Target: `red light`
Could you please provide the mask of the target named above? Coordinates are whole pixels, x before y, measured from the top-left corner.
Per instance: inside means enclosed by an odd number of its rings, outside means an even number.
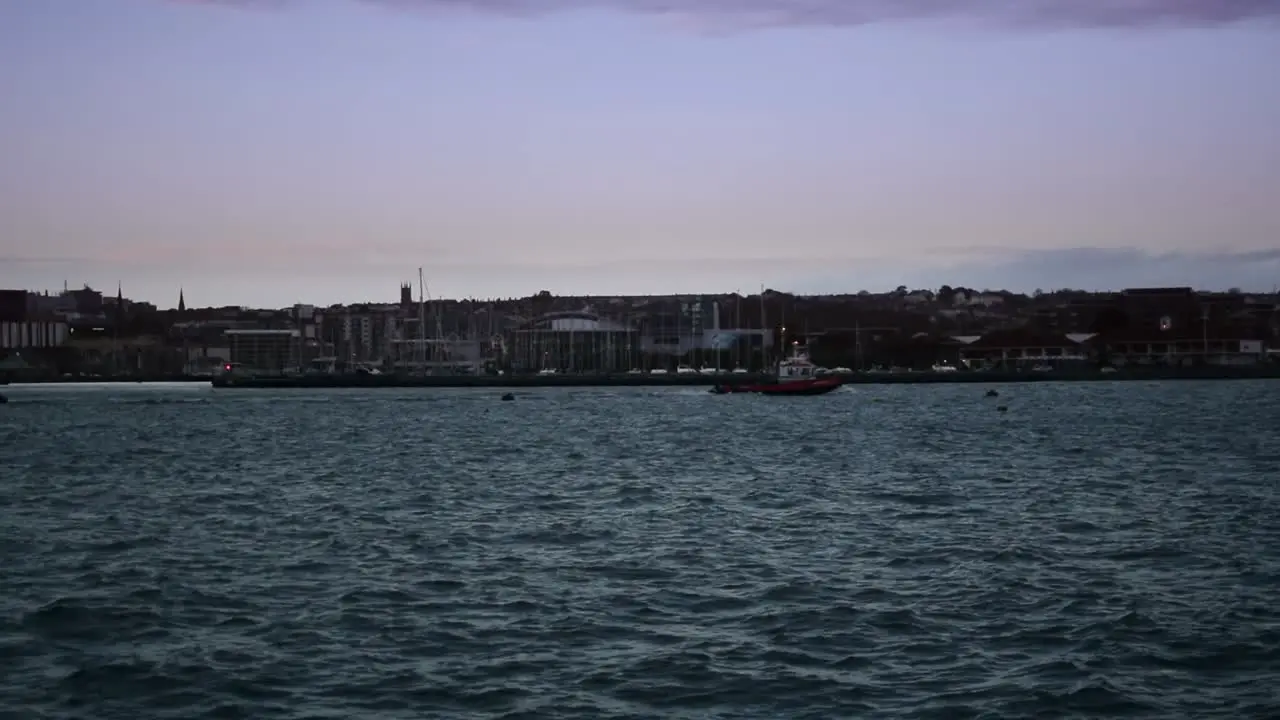
[[[229,371],[233,370],[232,369],[232,365],[231,364],[227,364],[224,366],[224,370]]]

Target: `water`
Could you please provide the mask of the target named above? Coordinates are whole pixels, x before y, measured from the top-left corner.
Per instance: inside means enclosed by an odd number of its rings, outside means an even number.
[[[1000,399],[966,386],[866,386],[814,398],[716,397],[697,390],[536,390],[502,403],[499,391],[219,391],[181,386],[10,388],[0,415],[0,706],[17,718],[768,718],[1265,717],[1280,709],[1280,490],[1280,382],[1206,382],[1002,386]]]

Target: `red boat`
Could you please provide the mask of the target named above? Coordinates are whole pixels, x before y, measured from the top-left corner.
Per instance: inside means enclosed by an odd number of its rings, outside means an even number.
[[[818,369],[809,359],[806,351],[800,347],[798,343],[794,343],[791,357],[779,362],[775,376],[771,381],[753,384],[739,385],[720,385],[713,388],[711,392],[719,394],[748,392],[769,395],[786,395],[790,396],[817,395],[828,393],[840,387],[843,381],[837,376],[818,376]]]

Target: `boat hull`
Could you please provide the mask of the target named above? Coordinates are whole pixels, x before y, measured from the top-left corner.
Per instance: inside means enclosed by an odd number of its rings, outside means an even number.
[[[825,394],[837,389],[843,384],[839,377],[824,377],[819,378],[781,382],[758,383],[733,386],[722,385],[714,387],[712,392],[717,394],[736,393],[752,393],[776,396],[805,396]]]

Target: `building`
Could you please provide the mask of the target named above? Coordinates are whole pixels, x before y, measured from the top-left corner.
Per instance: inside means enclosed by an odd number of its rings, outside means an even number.
[[[854,364],[859,367],[864,361],[873,366],[908,368],[918,370],[928,370],[937,366],[955,367],[961,364],[961,350],[968,346],[965,341],[952,337],[917,333],[909,336],[890,334],[882,336],[879,341],[869,343],[861,349],[861,357],[854,358]]]
[[[0,349],[53,348],[65,345],[70,335],[67,323],[60,321],[28,321],[17,322],[0,321]]]
[[[1204,322],[1200,328],[1175,325],[1161,321],[1152,326],[1130,327],[1115,329],[1094,338],[1093,342],[1100,357],[1107,363],[1119,366],[1132,365],[1183,366],[1216,365],[1251,365],[1265,362],[1267,357],[1266,341],[1257,333],[1247,329]]]
[[[974,368],[987,367],[1016,368],[1025,366],[1030,367],[1038,365],[1058,366],[1063,364],[1088,362],[1090,358],[1087,347],[1080,342],[1080,337],[1072,337],[1062,333],[1040,331],[1029,327],[996,330],[983,334],[961,348],[959,354],[962,363]]]
[[[230,363],[247,371],[263,373],[282,373],[295,370],[299,365],[300,335],[296,329],[229,329],[224,331],[229,348]]]
[[[697,296],[689,298],[663,298],[648,302],[639,310],[635,323],[625,323],[637,330],[639,369],[663,368],[671,370],[681,363],[692,367],[738,367],[759,366],[781,332],[778,326],[761,327],[742,322],[744,317],[749,321],[754,313],[746,312],[737,298],[729,298],[722,304],[718,298]]]
[[[0,290],[0,356],[9,351],[58,348],[66,344],[71,331],[64,317],[55,315],[46,308],[34,307],[34,300],[42,297],[23,290]]]
[[[1102,362],[1118,365],[1130,364],[1175,366],[1256,364],[1265,360],[1270,318],[1266,312],[1250,312],[1246,296],[1233,293],[1220,294],[1198,293],[1189,287],[1127,289],[1112,297],[1111,301],[1098,310],[1093,324],[1097,337],[1090,341]]]
[[[527,325],[510,332],[508,360],[511,369],[518,372],[536,372],[546,370],[569,372],[624,372],[642,365],[639,333],[636,329],[625,324],[601,317],[589,311],[567,311],[543,315]]]
[[[27,290],[0,290],[0,322],[22,322],[26,320],[28,307]]]
[[[1002,293],[997,293],[958,289],[952,295],[952,305],[979,308],[992,308],[1005,304],[1006,297]]]
[[[88,316],[101,316],[105,309],[105,303],[102,293],[86,285],[80,290],[64,290],[64,295],[69,295],[73,300],[76,313]]]
[[[297,306],[295,323],[303,328],[309,343],[313,340],[318,355],[333,358],[336,362],[381,365],[391,360],[394,343],[404,335],[396,306],[363,306],[352,308],[331,308],[321,311],[305,306]]]
[[[1135,288],[1127,289],[1106,299],[1095,310],[1093,332],[1107,333],[1126,328],[1148,328],[1163,325],[1168,329],[1184,330],[1190,327],[1199,327],[1211,309],[1191,287],[1175,287],[1171,288]]]

